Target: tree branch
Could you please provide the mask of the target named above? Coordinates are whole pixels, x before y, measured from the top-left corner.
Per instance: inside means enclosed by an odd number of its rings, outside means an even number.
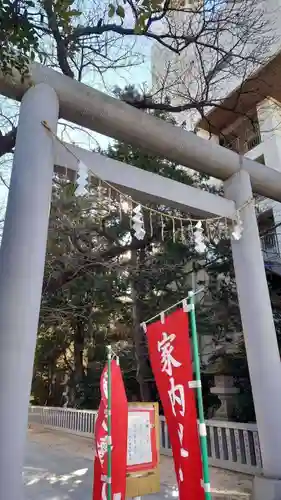
[[[0,157],[8,153],[11,153],[15,145],[15,144],[17,129],[16,127],[13,127],[7,134],[3,135],[2,134],[0,130]]]
[[[86,259],[84,263],[74,270],[67,270],[61,273],[59,277],[54,278],[50,277],[43,287],[43,295],[48,294],[52,294],[75,279],[83,276],[87,272],[103,268],[103,261],[107,261],[118,257],[127,252],[140,249],[145,247],[151,243],[148,239],[141,241],[133,239],[132,243],[128,245],[120,246],[114,246],[108,250],[100,253],[88,263]]]
[[[170,43],[165,42],[166,39],[171,40],[174,38],[171,34],[167,33],[161,35],[148,31],[137,33],[134,28],[126,28],[120,25],[112,23],[113,24],[108,24],[92,26],[80,26],[73,30],[71,34],[67,39],[68,42],[72,42],[80,38],[95,35],[101,35],[105,33],[111,32],[125,36],[144,36],[147,38],[155,40],[160,44],[168,49],[173,52],[178,54],[179,50]],[[181,38],[183,38],[187,44],[195,42],[195,36],[185,36]]]
[[[53,9],[53,4],[52,0],[44,0],[43,3],[44,8],[47,15],[48,21],[48,25],[52,33],[56,43],[57,48],[57,52],[58,62],[61,69],[63,73],[73,79],[74,78],[74,74],[68,62],[67,55],[67,43],[65,39],[61,36],[58,25],[55,13]]]

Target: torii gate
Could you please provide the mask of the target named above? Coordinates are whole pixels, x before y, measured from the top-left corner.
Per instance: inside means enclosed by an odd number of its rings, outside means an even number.
[[[75,158],[53,142],[51,136],[41,124],[45,120],[55,133],[59,116],[74,123],[143,148],[183,165],[225,181],[225,199],[84,150],[78,149],[78,156],[98,175],[129,193],[135,193],[139,201],[149,199],[204,216],[209,215],[231,217],[236,210],[252,197],[252,191],[281,202],[281,172],[242,157],[233,152],[160,120],[43,66],[35,64],[30,69],[31,78],[23,84],[17,73],[11,78],[0,77],[0,92],[11,98],[22,99],[7,209],[0,256],[0,498],[7,500],[23,500],[22,477],[30,390],[42,287],[54,164],[76,169]],[[242,239],[231,242],[240,308],[260,440],[264,476],[254,478],[254,500],[281,500],[281,494],[281,366],[265,272],[254,205],[250,203],[241,210],[241,217],[244,228]]]

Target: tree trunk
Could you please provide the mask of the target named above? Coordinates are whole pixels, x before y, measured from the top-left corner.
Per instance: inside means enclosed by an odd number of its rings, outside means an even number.
[[[78,320],[76,320],[74,327],[74,369],[72,377],[72,385],[71,398],[73,406],[79,406],[79,404],[81,397],[82,383],[84,379],[84,366],[83,362],[84,344],[84,323]]]
[[[133,338],[135,351],[136,365],[136,378],[139,385],[141,401],[151,401],[151,392],[149,383],[147,379],[149,375],[148,353],[147,344],[144,331],[140,325],[142,320],[141,315],[141,299],[142,295],[141,284],[137,279],[133,278],[131,282],[132,314]],[[132,251],[131,263],[137,268],[138,266],[138,258],[137,251]]]
[[[49,365],[48,372],[48,397],[47,402],[48,406],[54,406],[54,395],[55,383],[54,385],[55,377],[55,366],[53,363]]]

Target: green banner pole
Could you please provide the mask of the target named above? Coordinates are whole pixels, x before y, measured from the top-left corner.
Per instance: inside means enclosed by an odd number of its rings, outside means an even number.
[[[194,293],[192,290],[188,295],[190,305],[189,309],[191,324],[191,330],[193,350],[193,358],[195,373],[196,391],[199,422],[199,430],[201,450],[203,469],[203,478],[205,493],[205,500],[211,500],[210,479],[208,458],[207,437],[206,426],[204,416],[204,412],[202,390],[200,368],[200,358],[198,342],[196,319]]]
[[[112,398],[111,372],[111,367],[112,355],[111,346],[107,346],[107,357],[108,379],[108,398],[107,421],[108,434],[107,447],[107,453],[108,457],[107,466],[107,500],[112,500],[112,437],[111,433],[112,427],[112,418],[111,414]]]

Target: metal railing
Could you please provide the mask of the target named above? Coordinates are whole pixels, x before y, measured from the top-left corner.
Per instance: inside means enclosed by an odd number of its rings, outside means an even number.
[[[252,134],[246,139],[244,147],[244,151],[245,153],[250,151],[255,147],[260,144],[261,144],[261,137],[259,132],[257,130],[256,132]]]
[[[245,154],[250,151],[258,145],[261,144],[261,137],[259,132],[257,131],[258,132],[253,132],[245,139],[241,139],[240,137],[230,138],[221,138],[220,143],[224,148],[230,149],[236,152],[241,154]]]
[[[260,237],[262,249],[264,256],[265,259],[274,260],[280,260],[280,251],[278,239],[277,235],[275,231],[273,231],[269,233],[264,235]]]
[[[262,464],[258,434],[256,425],[212,420],[207,420],[208,453],[210,465],[238,472],[242,472],[250,474],[256,474],[261,472],[262,468]],[[69,408],[49,407],[30,406],[29,411],[29,424],[36,423],[52,429],[92,438],[93,436],[97,412],[89,410],[78,410]],[[160,450],[161,454],[171,456],[172,452],[165,419],[162,415],[160,418]]]

